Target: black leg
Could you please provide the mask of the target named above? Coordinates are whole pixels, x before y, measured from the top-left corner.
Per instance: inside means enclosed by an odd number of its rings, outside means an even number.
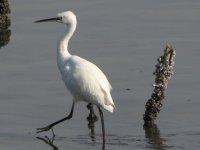
[[[61,119],[45,127],[41,128],[37,128],[37,133],[38,133],[50,130],[51,128],[54,135],[54,133],[52,127],[53,127],[58,124],[66,120],[68,120],[72,118],[73,114],[74,106],[74,101],[71,108],[71,111],[69,115],[68,116]]]
[[[100,117],[101,118],[102,130],[103,141],[105,144],[105,133],[104,120],[103,112],[99,106],[97,106],[99,111]]]

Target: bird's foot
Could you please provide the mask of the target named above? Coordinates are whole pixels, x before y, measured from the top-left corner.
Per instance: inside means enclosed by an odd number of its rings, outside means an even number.
[[[54,144],[55,136],[54,134],[52,138],[51,138],[47,136],[41,137],[35,137],[38,139],[42,141],[53,148],[53,150],[58,150],[58,147]]]
[[[41,140],[50,145],[52,145],[54,141],[55,137],[54,135],[51,140],[48,136],[43,137],[45,138],[41,137],[36,137],[36,138]]]
[[[37,133],[44,132],[50,130],[50,128],[52,132],[55,137],[54,131],[51,125],[48,125],[48,126],[40,128],[37,128],[36,134]]]

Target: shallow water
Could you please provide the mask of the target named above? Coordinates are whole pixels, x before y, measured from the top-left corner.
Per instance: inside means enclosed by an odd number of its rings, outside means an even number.
[[[0,115],[1,119],[0,134],[0,147],[5,150],[18,149],[27,149],[31,150],[40,149],[47,150],[55,148],[62,149],[123,149],[149,149],[164,150],[171,149],[178,150],[198,149],[200,145],[200,106],[199,95],[200,73],[198,65],[200,53],[199,49],[200,37],[199,27],[200,21],[200,2],[196,0],[187,1],[183,0],[164,1],[154,0],[150,1],[138,0],[121,0],[83,1],[79,0],[75,1],[49,0],[38,1],[22,0],[10,0],[11,14],[11,33],[10,42],[0,49]],[[36,134],[36,129],[63,117],[69,110],[71,106],[71,96],[65,88],[60,77],[56,64],[56,43],[61,33],[64,29],[64,25],[51,23],[33,24],[35,20],[54,16],[59,12],[65,10],[71,10],[76,13],[78,21],[77,31],[70,42],[69,46],[71,53],[84,57],[101,67],[108,77],[113,87],[112,94],[118,110],[113,114],[105,112],[106,138],[106,144],[102,145],[100,121],[96,122],[94,138],[87,127],[86,118],[88,114],[85,103],[81,103],[76,106],[73,119],[55,127],[56,137],[50,145],[43,140],[35,137],[45,138],[45,134],[51,139],[51,132]],[[175,49],[177,54],[175,61],[174,75],[168,86],[167,96],[157,121],[157,126],[150,131],[144,131],[142,116],[145,110],[144,106],[151,94],[154,78],[152,74],[158,56],[162,55],[166,43],[170,43]]]

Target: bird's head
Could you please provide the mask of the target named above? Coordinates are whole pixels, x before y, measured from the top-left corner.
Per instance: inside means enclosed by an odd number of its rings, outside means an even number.
[[[71,25],[69,24],[73,24],[75,23],[76,25],[76,17],[74,13],[70,11],[66,11],[64,12],[58,13],[57,17],[46,19],[39,20],[35,21],[35,23],[48,22],[57,22],[67,24]]]

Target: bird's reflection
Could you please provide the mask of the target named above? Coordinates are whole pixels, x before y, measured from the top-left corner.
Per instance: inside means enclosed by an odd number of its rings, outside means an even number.
[[[96,142],[95,131],[95,124],[98,120],[98,118],[95,113],[93,107],[93,105],[92,104],[88,104],[87,107],[89,110],[89,114],[87,118],[88,123],[88,127],[90,130],[90,137],[92,141],[92,142]],[[55,136],[54,131],[51,138],[49,136],[39,137],[35,137],[38,139],[42,141],[46,144],[50,146],[52,149],[53,150],[58,150],[58,146],[56,146],[54,142],[56,138],[56,134]],[[105,150],[105,138],[106,137],[102,136],[103,141],[102,144],[102,150]],[[104,134],[105,136],[105,133]]]
[[[93,107],[93,105],[89,103],[87,106],[87,107],[89,110],[89,114],[87,118],[88,123],[88,127],[91,131],[90,136],[93,142],[95,142],[95,124],[98,120],[98,118],[95,113]],[[102,137],[103,141],[102,139],[103,142],[102,143],[102,150],[105,150],[105,133],[102,133],[103,136]],[[105,132],[105,130],[101,130],[104,132]],[[104,129],[104,126],[103,127]]]
[[[91,131],[90,136],[93,142],[94,140],[95,142],[95,124],[98,120],[98,118],[95,113],[93,107],[93,105],[89,103],[87,106],[87,107],[89,110],[89,114],[87,118],[88,123],[88,127]]]
[[[150,144],[153,149],[158,150],[165,150],[165,146],[166,147],[164,143],[166,141],[165,139],[161,137],[160,131],[157,126],[156,124],[153,124],[149,125],[144,125],[143,128],[145,131],[145,136],[147,140],[148,144]]]
[[[54,134],[52,137],[52,138],[47,137],[49,136],[41,137],[35,137],[38,139],[42,141],[51,147],[52,147],[53,150],[58,150],[58,147],[54,144],[55,136]]]
[[[9,2],[6,0],[1,0],[0,3],[0,48],[8,44],[10,40],[11,33],[11,29],[10,31],[9,27],[11,23],[9,15],[10,13]]]

